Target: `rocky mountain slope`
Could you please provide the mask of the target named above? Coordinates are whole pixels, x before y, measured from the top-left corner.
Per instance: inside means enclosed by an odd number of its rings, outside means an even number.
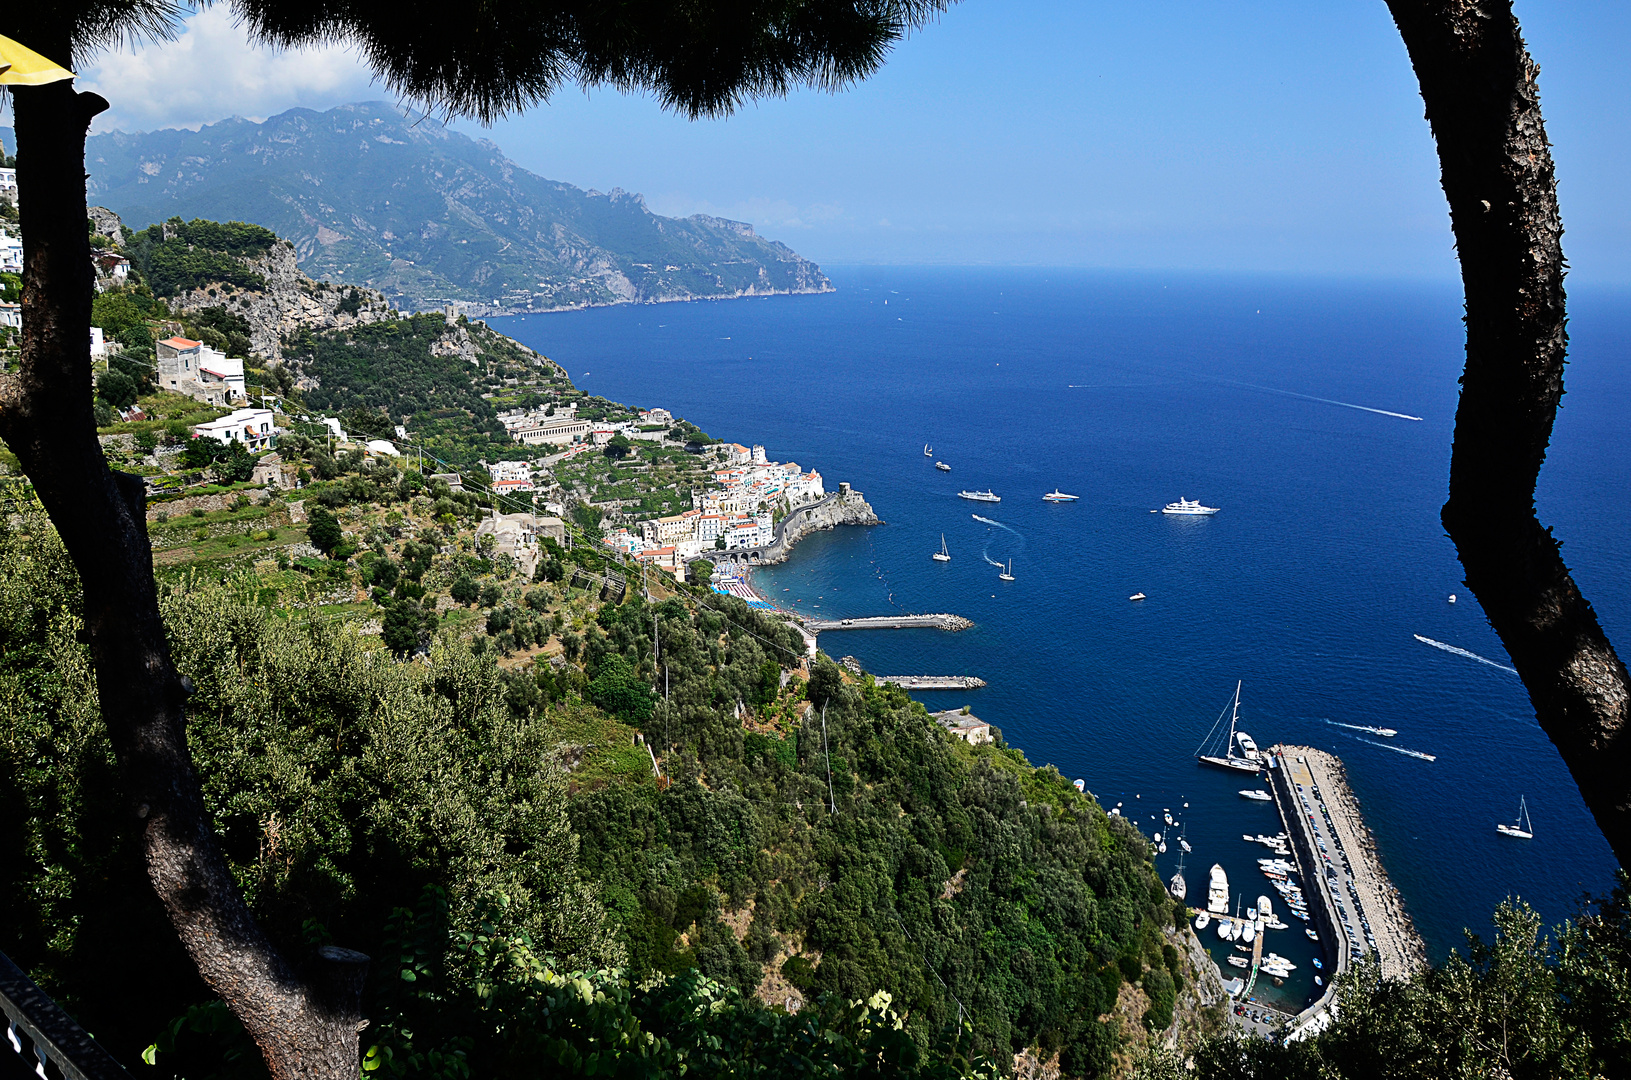
[[[254,222],[290,239],[300,268],[313,277],[377,289],[401,307],[422,310],[461,300],[472,315],[593,305],[831,290],[821,269],[782,244],[759,237],[750,225],[701,215],[677,220],[652,214],[640,196],[617,190],[604,194],[545,179],[515,165],[492,142],[468,138],[431,120],[414,123],[385,102],[342,106],[322,113],[297,108],[259,123],[235,118],[200,129],[97,135],[87,147],[90,201],[114,209],[134,228],[176,217]]]

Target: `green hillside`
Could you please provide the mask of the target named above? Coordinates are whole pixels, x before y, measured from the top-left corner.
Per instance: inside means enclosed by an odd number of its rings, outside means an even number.
[[[302,267],[310,276],[377,288],[405,307],[426,308],[454,299],[482,304],[481,310],[544,310],[585,305],[824,290],[831,287],[817,266],[741,223],[703,216],[678,219],[653,215],[638,194],[587,191],[537,176],[513,164],[491,142],[474,140],[429,120],[415,123],[385,103],[347,105],[322,113],[297,108],[259,123],[235,118],[200,129],[97,135],[87,145],[90,202],[110,207],[135,229],[175,217],[254,222],[294,242]]]

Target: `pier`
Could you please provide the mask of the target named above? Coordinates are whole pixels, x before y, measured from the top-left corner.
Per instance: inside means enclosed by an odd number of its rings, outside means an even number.
[[[1294,1029],[1320,1022],[1334,997],[1338,977],[1357,959],[1374,953],[1384,978],[1403,978],[1425,966],[1425,949],[1395,889],[1389,881],[1338,757],[1310,747],[1277,744],[1269,750],[1274,766],[1268,770],[1269,785],[1288,837],[1313,922],[1334,961],[1324,994],[1293,1020]]]
[[[907,690],[925,691],[932,690],[961,690],[981,688],[987,685],[986,681],[980,678],[971,676],[875,676],[876,682],[893,684]]]
[[[956,632],[974,626],[972,621],[960,616],[942,613],[937,614],[865,617],[836,620],[802,619],[804,626],[813,633],[840,630],[857,630],[925,628]]]

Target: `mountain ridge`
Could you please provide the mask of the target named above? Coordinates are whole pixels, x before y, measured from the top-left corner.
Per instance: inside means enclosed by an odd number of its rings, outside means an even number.
[[[414,124],[386,103],[367,102],[327,110],[292,109],[259,122],[232,117],[194,132],[183,129],[93,135],[87,143],[89,201],[110,207],[135,228],[177,217],[245,221],[268,228],[293,242],[302,270],[312,277],[377,289],[403,308],[422,310],[456,302],[471,315],[557,310],[600,305],[831,291],[831,284],[818,267],[785,245],[759,236],[750,224],[704,215],[672,219],[651,213],[642,196],[616,187],[607,193],[546,179],[511,162],[491,139],[473,139],[429,120]]]

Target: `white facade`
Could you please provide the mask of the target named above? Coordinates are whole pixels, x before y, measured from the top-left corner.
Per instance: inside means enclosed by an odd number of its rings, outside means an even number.
[[[20,238],[11,236],[4,230],[0,228],[0,272],[21,273],[23,268],[23,259],[22,242]]]
[[[274,415],[271,410],[244,408],[213,421],[195,425],[192,429],[194,436],[214,438],[224,443],[239,442],[252,450],[270,449],[275,443]]]
[[[0,302],[0,328],[13,328],[20,331],[22,325],[20,304],[7,302]]]
[[[93,359],[105,358],[109,352],[102,328],[93,325],[90,329],[90,354]]]
[[[570,417],[551,417],[529,423],[512,431],[511,435],[513,440],[528,445],[547,443],[562,445],[568,445],[586,436],[591,428],[590,422]]]
[[[232,358],[200,342],[177,336],[156,343],[159,388],[186,395],[210,404],[231,405],[246,400],[243,359]]]
[[[8,201],[14,204],[18,202],[18,190],[16,169],[12,168],[0,168],[0,200]]]
[[[643,425],[661,424],[670,425],[674,422],[672,415],[667,409],[655,408],[648,410],[640,410],[639,415],[639,422]]]
[[[532,476],[531,464],[524,461],[500,461],[487,466],[491,478],[494,482],[523,480],[530,481]]]

